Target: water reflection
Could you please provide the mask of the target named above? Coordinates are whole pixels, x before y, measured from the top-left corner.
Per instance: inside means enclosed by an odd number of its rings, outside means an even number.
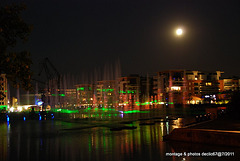
[[[163,123],[158,123],[154,125],[139,126],[139,122],[135,122],[131,125],[139,127],[134,130],[110,131],[109,128],[100,127],[76,131],[61,131],[66,128],[72,128],[78,126],[77,124],[58,121],[27,121],[25,122],[13,123],[9,125],[5,123],[0,124],[0,144],[1,160],[46,160],[133,160],[141,160],[145,159],[152,160],[156,157],[164,158],[163,152],[166,151],[166,144],[162,140],[162,136],[167,132],[167,126]]]
[[[179,127],[180,120],[175,120],[168,122],[159,122],[152,125],[139,126],[140,121],[135,121],[130,125],[137,126],[137,129],[132,130],[112,131],[105,127],[98,127],[79,130],[63,130],[79,127],[79,123],[68,123],[60,121],[53,121],[47,120],[45,121],[28,121],[9,124],[5,123],[0,124],[0,160],[4,161],[11,160],[19,160],[30,161],[34,160],[39,161],[46,160],[53,161],[55,160],[60,161],[64,160],[79,161],[90,161],[94,160],[99,161],[117,161],[148,160],[152,161],[159,160],[179,161],[183,159],[182,157],[165,157],[166,152],[183,151],[191,150],[191,146],[189,150],[189,144],[173,143],[167,143],[162,141],[162,136],[170,132],[174,128]],[[199,160],[199,158],[186,158],[186,160]],[[214,147],[211,148],[207,150],[211,151]]]

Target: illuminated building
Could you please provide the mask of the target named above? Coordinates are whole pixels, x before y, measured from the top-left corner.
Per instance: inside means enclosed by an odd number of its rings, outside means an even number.
[[[223,72],[220,71],[212,72],[194,71],[186,70],[170,70],[166,71],[158,72],[156,78],[155,76],[155,81],[154,86],[155,94],[157,94],[157,98],[158,102],[164,102],[172,104],[191,104],[208,103],[212,103],[216,101],[216,96],[219,92],[220,79],[221,75]]]
[[[139,75],[131,75],[127,77],[121,77],[120,81],[119,82],[119,103],[121,106],[125,106],[129,108],[133,108],[135,105],[139,105],[140,104],[139,100],[140,88],[140,79]]]
[[[75,85],[77,90],[77,105],[80,107],[85,107],[92,106],[93,104],[93,97],[94,91],[93,84],[77,84],[79,85]]]
[[[1,85],[0,88],[0,92],[6,96],[1,95],[0,104],[0,110],[7,110],[8,106],[8,92],[7,81],[6,74],[1,74],[0,77],[0,81]]]
[[[62,103],[64,107],[74,107],[76,105],[77,97],[76,99],[77,95],[76,89],[61,89],[60,92],[60,94],[61,92],[60,97],[62,97],[61,102],[62,100],[61,105]]]
[[[140,77],[140,90],[139,103],[140,101],[142,105],[151,105],[155,102],[156,104],[156,99],[154,91],[155,86],[154,85],[154,80],[153,76],[146,75],[148,76],[144,77]],[[148,107],[146,106],[146,108],[150,108]]]
[[[77,90],[77,105],[81,107],[98,107],[102,108],[117,107],[124,109],[140,109],[140,105],[173,104],[195,104],[214,103],[218,103],[220,100],[229,99],[224,92],[231,91],[236,91],[239,87],[239,79],[221,79],[222,71],[209,72],[207,71],[178,70],[169,70],[167,71],[158,72],[157,75],[153,76],[142,77],[138,75],[131,75],[114,80],[107,80],[97,81],[96,84],[82,84],[76,85]],[[146,110],[149,107],[143,106]]]
[[[237,78],[224,78],[223,80],[222,78],[223,84],[223,91],[234,91],[239,90],[240,80]]]
[[[76,85],[77,91],[77,105],[81,107],[91,107],[108,108],[110,107],[122,109],[134,109],[138,110],[141,104],[146,102],[150,104],[151,101],[153,101],[153,91],[152,84],[153,86],[153,81],[152,77],[141,77],[138,75],[129,75],[131,76],[121,77],[115,80],[107,80],[97,81],[96,84],[82,84]]]
[[[96,103],[102,107],[106,107],[104,108],[111,107],[117,107],[119,102],[119,92],[118,94],[119,88],[119,84],[118,80],[104,80],[102,81],[98,81],[97,83],[96,96],[97,100]]]
[[[240,86],[240,79],[235,77],[233,78],[224,78],[220,80],[220,84],[219,89],[220,87],[220,93],[218,95],[218,101],[219,99],[218,103],[220,104],[225,103],[225,104],[229,102],[231,100],[231,96],[234,91],[238,91]]]
[[[18,104],[18,101],[16,97],[12,97],[11,104],[12,107],[17,108]]]
[[[43,105],[42,103],[44,102],[44,108],[56,108],[71,107],[75,107],[77,102],[77,93],[76,88],[71,89],[73,88],[59,89],[56,88],[46,89],[47,88],[43,89],[42,94],[35,94],[33,99],[32,97],[29,102],[32,104],[39,105],[37,106]],[[34,104],[33,102],[34,100]]]

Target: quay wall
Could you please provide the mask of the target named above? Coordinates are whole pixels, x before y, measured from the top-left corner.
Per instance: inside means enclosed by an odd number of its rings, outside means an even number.
[[[210,144],[220,145],[227,146],[236,146],[240,147],[240,132],[238,131],[230,131],[216,130],[200,129],[180,128],[175,128],[170,134],[163,137],[164,141],[180,141],[197,143]]]

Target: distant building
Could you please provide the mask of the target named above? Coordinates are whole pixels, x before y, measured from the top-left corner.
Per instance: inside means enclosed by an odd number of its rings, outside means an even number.
[[[235,77],[231,78],[222,78],[220,81],[220,93],[218,94],[218,98],[219,102],[217,103],[227,103],[231,100],[231,96],[234,91],[238,91],[240,87],[240,79],[238,78]]]
[[[119,105],[122,106],[128,106],[129,108],[133,108],[133,106],[140,104],[139,100],[140,94],[140,79],[139,75],[132,75],[125,77],[121,77],[119,83]]]
[[[224,73],[220,71],[212,72],[194,71],[186,70],[170,70],[166,71],[158,72],[156,78],[155,76],[154,88],[155,92],[153,93],[157,94],[157,98],[158,102],[166,102],[172,104],[191,104],[208,103],[212,103],[216,101],[216,95],[219,93],[220,89],[219,87],[220,83],[220,79],[222,73]]]
[[[3,110],[7,110],[8,106],[8,88],[6,74],[1,74],[0,77],[0,85],[1,83],[0,88],[0,92],[4,95],[1,95],[0,102],[0,111],[1,109]]]
[[[94,88],[93,84],[77,84],[79,85],[75,85],[77,90],[76,89],[77,94],[76,92],[77,98],[77,106],[80,107],[85,107],[92,106],[93,104],[93,100]]]
[[[135,108],[145,102],[150,103],[153,99],[153,77],[141,77],[138,75],[130,75],[125,77],[121,77],[116,80],[107,80],[97,81],[96,84],[82,84],[76,85],[77,91],[77,103],[79,107],[97,106],[101,108],[106,107],[117,107],[131,109]]]
[[[117,107],[129,109],[137,109],[139,105],[166,104],[193,104],[216,103],[225,103],[230,100],[229,93],[238,90],[240,85],[240,80],[236,78],[221,79],[221,75],[225,72],[219,71],[210,72],[206,71],[180,70],[168,70],[159,72],[154,76],[148,76],[144,77],[137,75],[131,75],[114,80],[107,80],[97,81],[96,84],[82,84],[76,85],[77,90],[77,105],[81,107]]]
[[[97,82],[96,89],[93,96],[94,100],[94,106],[105,107],[105,108],[110,107],[114,107],[118,106],[119,100],[119,95],[118,90],[119,92],[118,80],[102,80]]]
[[[60,96],[62,97],[61,104],[63,104],[64,107],[72,107],[76,106],[77,100],[77,93],[76,89],[62,89],[61,88],[60,93],[62,93]]]
[[[221,90],[226,91],[234,91],[239,90],[240,80],[237,78],[224,78],[223,80],[222,78],[223,84],[223,89]]]
[[[70,108],[77,106],[77,93],[76,88],[69,88],[63,89],[64,88],[59,89],[55,88],[50,88],[52,89],[44,89],[43,91],[43,95],[35,94],[34,97],[36,97],[31,99],[31,100],[35,100],[35,103],[33,104],[40,105],[37,103],[42,103],[42,100],[45,104],[45,108],[61,108],[72,107]]]

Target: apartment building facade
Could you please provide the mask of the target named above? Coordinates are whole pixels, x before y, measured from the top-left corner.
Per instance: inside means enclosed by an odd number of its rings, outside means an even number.
[[[158,102],[167,102],[171,104],[191,104],[208,103],[212,103],[215,101],[220,90],[219,86],[220,84],[220,77],[223,72],[220,71],[212,72],[196,71],[186,70],[170,70],[166,71],[158,72],[155,78],[154,87],[155,93],[157,97]]]

